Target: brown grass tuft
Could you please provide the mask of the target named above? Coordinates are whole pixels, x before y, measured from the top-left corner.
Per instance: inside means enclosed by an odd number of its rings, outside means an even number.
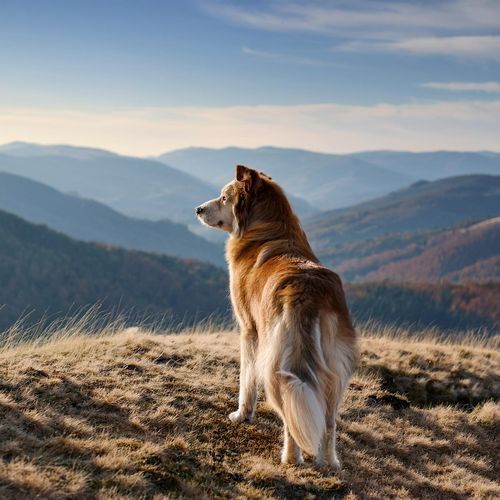
[[[343,471],[336,474],[311,468],[279,465],[281,423],[263,402],[259,406],[255,424],[240,426],[231,425],[226,415],[236,407],[238,384],[238,336],[233,333],[155,335],[132,329],[112,336],[63,338],[47,345],[11,347],[0,355],[0,498],[168,498],[172,497],[301,498],[492,498],[500,496],[497,441],[500,420],[498,399],[500,355],[488,345],[440,343],[428,338],[417,340],[392,338],[381,334],[364,337],[361,344],[362,358],[346,398],[339,425]]]

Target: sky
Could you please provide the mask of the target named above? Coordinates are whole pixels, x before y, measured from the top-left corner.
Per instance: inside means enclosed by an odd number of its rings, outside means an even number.
[[[414,150],[500,150],[500,0],[311,0],[307,1],[157,0],[0,0],[0,144],[16,140],[52,144],[69,144],[98,147],[129,155],[148,156],[190,146],[220,147],[231,146],[254,147],[270,145],[340,153],[379,149]]]

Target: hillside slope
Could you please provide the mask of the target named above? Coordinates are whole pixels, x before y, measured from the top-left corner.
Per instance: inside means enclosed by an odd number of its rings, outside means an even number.
[[[475,224],[440,230],[424,230],[411,233],[398,233],[380,236],[373,239],[350,242],[319,251],[319,257],[323,263],[334,268],[348,281],[365,282],[387,280],[401,282],[430,283],[440,281],[500,281],[500,218],[486,220]]]
[[[258,405],[255,423],[235,427],[226,417],[236,407],[238,386],[238,336],[232,333],[196,335],[153,335],[129,330],[115,337],[75,338],[37,348],[22,347],[0,354],[0,496],[7,498],[285,498],[349,499],[410,498],[444,499],[493,498],[500,497],[498,450],[495,439],[499,424],[499,351],[479,345],[444,345],[431,341],[413,342],[407,339],[367,337],[361,341],[361,359],[341,410],[339,424],[339,450],[344,469],[338,473],[314,469],[308,463],[301,467],[279,465],[282,430],[280,421],[263,402]]]
[[[306,232],[310,237],[314,246],[320,251],[341,243],[358,240],[364,240],[385,234],[416,231],[421,229],[444,228],[463,222],[496,217],[500,215],[500,176],[476,175],[468,175],[448,178],[430,182],[422,181],[383,197],[347,208],[322,213],[305,221]]]
[[[42,317],[65,316],[68,311],[100,303],[105,311],[116,313],[125,311],[135,316],[172,319],[174,323],[189,320],[196,321],[213,314],[223,314],[227,312],[227,276],[225,272],[211,265],[195,261],[187,261],[176,258],[117,248],[111,248],[75,240],[41,226],[36,226],[8,213],[0,211],[0,306],[0,330],[9,326],[24,314],[30,313],[29,320],[33,322]]]
[[[214,196],[216,192],[213,187],[200,180],[157,161],[116,155],[112,153],[91,149],[66,147],[48,148],[31,144],[23,148],[15,148],[15,155],[11,149],[10,154],[0,153],[0,171],[6,172],[29,178],[48,185],[65,193],[76,193],[80,196],[96,200],[132,217],[160,220],[166,218],[178,222],[191,223],[194,207]]]
[[[449,231],[428,241],[426,246],[420,254],[412,258],[396,262],[388,263],[375,271],[368,273],[365,279],[369,281],[378,281],[397,277],[398,281],[429,282],[440,280],[461,281],[465,280],[500,281],[500,218],[497,218],[495,223],[477,224],[461,230]]]
[[[80,240],[107,243],[131,249],[135,249],[203,260],[225,267],[222,245],[213,244],[195,235],[184,226],[165,220],[156,222],[128,217],[98,202],[64,194],[39,182],[8,173],[0,172],[0,209],[13,213],[33,223],[42,224]]]

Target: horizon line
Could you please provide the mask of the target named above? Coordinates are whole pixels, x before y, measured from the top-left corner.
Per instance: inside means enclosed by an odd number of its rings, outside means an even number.
[[[102,148],[90,145],[67,143],[48,143],[19,140],[15,140],[0,144],[0,154],[9,155],[8,151],[3,152],[3,148],[14,145],[20,145],[46,147],[68,147],[78,149],[84,149],[104,152],[118,156],[145,159],[157,159],[161,156],[181,151],[193,149],[204,149],[214,151],[222,151],[228,149],[239,149],[253,151],[261,149],[277,149],[307,152],[317,154],[343,156],[350,156],[359,154],[380,152],[395,153],[423,154],[430,153],[470,153],[483,154],[487,153],[500,154],[500,150],[486,149],[467,149],[463,150],[455,149],[394,149],[383,148],[379,149],[362,149],[345,152],[326,151],[295,147],[291,147],[268,144],[252,147],[239,146],[234,144],[221,147],[216,147],[198,146],[194,145],[185,147],[171,149],[157,155],[134,155],[122,153],[116,150]]]

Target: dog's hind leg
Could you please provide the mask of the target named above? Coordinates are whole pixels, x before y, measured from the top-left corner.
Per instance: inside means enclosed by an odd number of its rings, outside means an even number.
[[[340,470],[340,462],[337,454],[336,443],[337,419],[340,405],[346,388],[353,369],[357,353],[353,332],[349,330],[342,331],[338,329],[336,318],[331,315],[322,318],[322,345],[326,360],[332,375],[326,380],[324,385],[325,399],[328,403],[325,414],[326,426],[319,452],[315,459],[316,465],[321,466],[325,465]]]
[[[322,440],[319,452],[315,459],[315,464],[318,466],[328,466],[338,470],[341,468],[340,462],[337,455],[336,446],[336,420],[337,410],[332,411],[327,411],[326,420],[326,428]]]
[[[302,464],[304,460],[303,459],[302,453],[299,447],[291,436],[286,423],[284,421],[284,441],[281,459],[281,462],[285,464]]]
[[[233,412],[229,415],[230,420],[235,423],[244,422],[252,422],[254,417],[257,398],[256,354],[257,348],[257,336],[256,331],[246,330],[241,332],[241,349],[240,356],[241,360],[240,375],[239,407],[237,411]]]

